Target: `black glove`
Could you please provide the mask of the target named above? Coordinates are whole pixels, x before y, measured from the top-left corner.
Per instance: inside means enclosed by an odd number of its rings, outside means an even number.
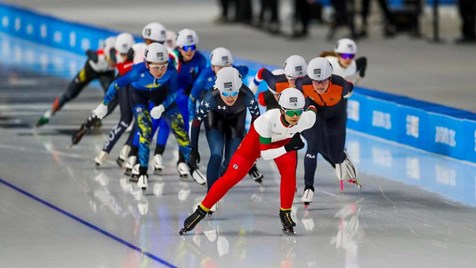
[[[197,167],[197,164],[200,163],[200,155],[198,151],[198,147],[193,147],[190,153],[189,162],[190,165],[194,167]]]
[[[109,57],[110,61],[114,63],[115,64],[117,63],[116,50],[115,48],[111,48],[109,51]]]
[[[302,140],[299,132],[295,134],[294,135],[291,139],[284,147],[287,152],[294,150],[296,150],[296,151],[303,148],[304,146],[304,144]]]
[[[98,57],[97,53],[93,50],[87,50],[86,53],[87,57],[91,60],[96,63],[98,62]]]
[[[128,50],[127,55],[127,61],[133,61],[135,52],[132,48],[132,47]]]

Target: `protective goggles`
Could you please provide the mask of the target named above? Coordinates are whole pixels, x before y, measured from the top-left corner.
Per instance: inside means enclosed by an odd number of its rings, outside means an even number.
[[[355,56],[355,54],[351,54],[342,53],[338,54],[338,56],[344,59],[353,59]]]
[[[303,109],[282,109],[285,114],[290,117],[293,117],[294,115],[299,116],[301,116],[304,111]]]
[[[194,51],[198,48],[197,47],[196,45],[190,45],[186,46],[182,46],[181,48],[182,50],[187,52],[190,51]]]
[[[322,80],[312,80],[318,84],[324,84],[327,80],[328,82],[329,78]]]
[[[227,97],[233,97],[237,96],[239,92],[238,91],[228,92],[222,91],[221,94],[222,96]]]
[[[159,71],[163,71],[162,70],[167,68],[168,64],[168,62],[166,63],[161,64],[153,63],[149,63],[149,68],[152,68]]]

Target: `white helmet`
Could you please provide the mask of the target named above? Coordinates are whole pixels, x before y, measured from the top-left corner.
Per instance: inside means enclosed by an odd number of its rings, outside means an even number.
[[[165,45],[170,49],[175,49],[177,45],[176,46],[176,41],[177,35],[174,31],[168,30],[166,32],[166,41]]]
[[[126,54],[135,42],[134,37],[129,33],[120,33],[116,38],[115,42],[114,47],[119,54]]]
[[[344,38],[337,41],[336,46],[334,51],[335,53],[344,54],[356,54],[357,52],[357,47],[356,43],[352,40],[347,38]]]
[[[149,45],[148,45],[145,51],[144,56],[145,61],[151,63],[160,63],[167,62],[169,58],[168,53],[168,51],[165,46],[159,43],[153,43]]]
[[[214,66],[218,66],[225,67],[230,65],[233,64],[233,58],[230,51],[228,49],[221,47],[219,47],[214,49],[211,53],[210,58],[211,64]]]
[[[137,43],[133,45],[132,48],[134,50],[134,54],[133,63],[136,64],[144,61],[144,56],[147,45],[144,43]]]
[[[164,25],[163,25],[159,23],[153,22],[148,24],[143,28],[142,33],[142,38],[151,40],[155,42],[159,42],[164,43],[166,40],[166,32],[167,30]]]
[[[276,76],[281,75],[285,75],[285,71],[282,69],[276,69],[272,71],[272,74]],[[269,91],[270,91],[274,94],[278,94],[279,93],[269,87],[269,85],[267,86]]]
[[[278,102],[281,108],[286,109],[303,109],[305,105],[305,98],[303,94],[298,89],[294,88],[285,88],[281,93]]]
[[[177,38],[176,41],[177,46],[181,47],[183,46],[187,46],[194,45],[198,44],[199,40],[198,36],[194,30],[188,29],[187,28],[178,32]]]
[[[307,64],[304,58],[298,55],[293,55],[289,57],[288,57],[285,62],[283,67],[286,75],[289,78],[297,78],[302,77],[306,75],[306,72]]]
[[[231,93],[234,92],[238,92],[242,86],[242,78],[238,70],[232,67],[224,67],[218,71],[214,87],[218,89],[221,92]]]
[[[318,57],[313,59],[309,62],[307,69],[307,75],[313,80],[321,81],[326,79],[330,77],[332,75],[333,69],[331,63],[326,59],[322,57]]]
[[[109,36],[111,37],[106,38],[103,43],[103,46],[102,46],[104,50],[108,50],[113,47],[114,47],[116,41],[116,37],[114,36]]]

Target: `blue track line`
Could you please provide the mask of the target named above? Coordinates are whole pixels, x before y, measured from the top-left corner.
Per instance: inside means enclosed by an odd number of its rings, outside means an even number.
[[[18,187],[0,178],[0,183],[1,183],[34,200],[72,219],[100,233],[128,247],[139,252],[144,255],[152,259],[157,262],[162,264],[168,267],[176,267],[168,262],[146,251],[144,251],[140,248],[112,234],[84,220],[56,206]]]

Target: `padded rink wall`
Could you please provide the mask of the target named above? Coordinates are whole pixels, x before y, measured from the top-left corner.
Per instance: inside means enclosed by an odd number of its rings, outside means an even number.
[[[458,159],[476,163],[476,114],[431,103],[415,100],[407,97],[361,88],[356,88],[348,103],[348,128],[370,135],[427,151],[444,155]],[[71,22],[34,12],[27,9],[0,3],[0,32],[22,39],[54,48],[68,51],[82,56],[81,60],[84,61],[85,50],[100,47],[106,37],[119,33],[108,29]],[[247,64],[250,68],[250,72],[247,78],[248,82],[260,67],[276,68],[255,62],[237,59],[237,64]],[[263,82],[260,86],[260,90],[267,90]]]

